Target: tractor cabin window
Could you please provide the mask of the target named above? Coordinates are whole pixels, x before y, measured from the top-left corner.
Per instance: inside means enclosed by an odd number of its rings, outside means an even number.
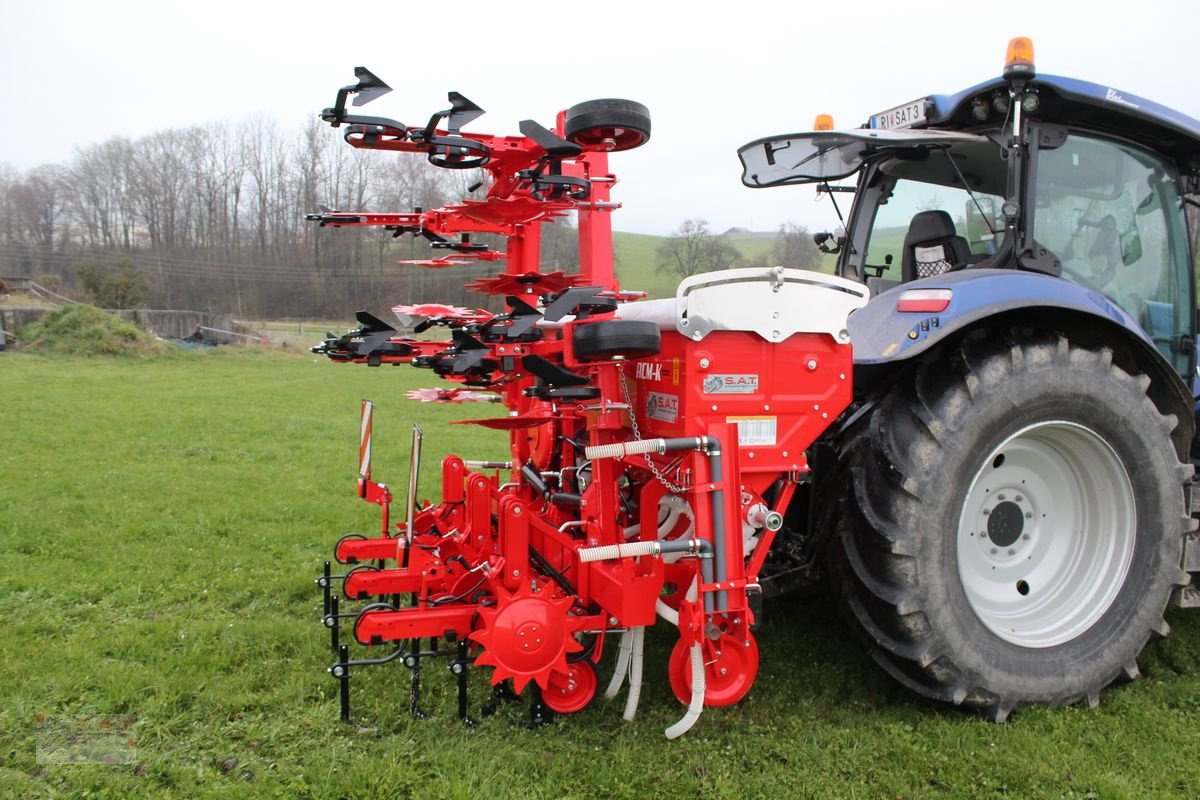
[[[1189,276],[1187,231],[1177,179],[1159,157],[1129,145],[1072,133],[1061,147],[1041,152],[1037,173],[1034,237],[1061,260],[1063,277],[1102,294],[1135,318],[1165,356],[1181,371],[1187,370],[1190,354],[1183,340],[1191,335],[1193,302]]]

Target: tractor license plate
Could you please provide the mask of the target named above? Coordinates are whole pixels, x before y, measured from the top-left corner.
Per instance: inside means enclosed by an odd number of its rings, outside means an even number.
[[[925,122],[925,97],[917,100],[892,108],[872,116],[870,120],[870,127],[878,129],[906,128]]]

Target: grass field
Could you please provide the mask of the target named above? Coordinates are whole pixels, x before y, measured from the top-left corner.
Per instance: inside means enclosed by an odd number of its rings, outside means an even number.
[[[646,687],[637,721],[622,723],[619,705],[599,701],[581,714],[534,731],[524,727],[525,707],[512,704],[470,731],[455,720],[451,678],[441,667],[426,670],[428,721],[407,715],[407,671],[396,664],[356,673],[353,726],[339,724],[336,683],[324,673],[331,660],[314,578],[339,534],[376,527],[377,515],[353,495],[360,397],[377,400],[376,473],[403,493],[410,424],[421,420],[427,447],[422,496],[433,495],[439,450],[496,458],[503,443],[474,427],[449,425],[450,419],[490,415],[496,408],[423,406],[403,400],[403,389],[435,385],[431,375],[411,369],[336,366],[310,356],[254,350],[223,350],[130,360],[0,354],[0,560],[0,798],[643,798],[1165,798],[1200,797],[1200,616],[1172,612],[1173,636],[1150,646],[1140,661],[1144,679],[1104,693],[1101,708],[1024,709],[1002,726],[921,701],[890,681],[852,642],[827,599],[791,600],[770,607],[759,637],[763,663],[756,687],[737,707],[709,710],[683,740],[667,743],[661,732],[682,713],[667,687],[663,667],[673,636],[660,625],[649,638]],[[487,674],[474,672],[475,701],[483,700]]]

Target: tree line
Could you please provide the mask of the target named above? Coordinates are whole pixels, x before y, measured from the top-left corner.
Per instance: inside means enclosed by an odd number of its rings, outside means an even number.
[[[463,290],[465,281],[493,272],[492,264],[433,271],[393,263],[430,258],[433,253],[427,241],[369,228],[321,228],[303,217],[324,207],[346,211],[406,211],[435,208],[471,195],[480,172],[442,170],[413,155],[361,150],[346,145],[338,134],[316,120],[290,133],[257,119],[239,124],[164,130],[138,139],[115,138],[79,149],[69,163],[44,165],[24,172],[0,163],[0,276],[28,276],[54,289],[84,297],[90,287],[122,284],[121,302],[160,308],[184,308],[235,314],[242,318],[347,317],[353,309],[427,300],[482,306],[489,298]],[[565,242],[574,236],[567,222],[544,225],[545,253],[558,268],[573,269],[578,257]]]

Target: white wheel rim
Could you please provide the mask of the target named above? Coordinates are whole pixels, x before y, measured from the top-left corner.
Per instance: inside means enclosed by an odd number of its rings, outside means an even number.
[[[1029,648],[1049,648],[1075,639],[1104,616],[1123,584],[1133,558],[1137,516],[1133,487],[1121,459],[1106,441],[1086,427],[1068,421],[1048,421],[1029,426],[1012,435],[983,460],[970,485],[959,520],[957,536],[958,573],[970,607],[985,626],[1003,640]]]

